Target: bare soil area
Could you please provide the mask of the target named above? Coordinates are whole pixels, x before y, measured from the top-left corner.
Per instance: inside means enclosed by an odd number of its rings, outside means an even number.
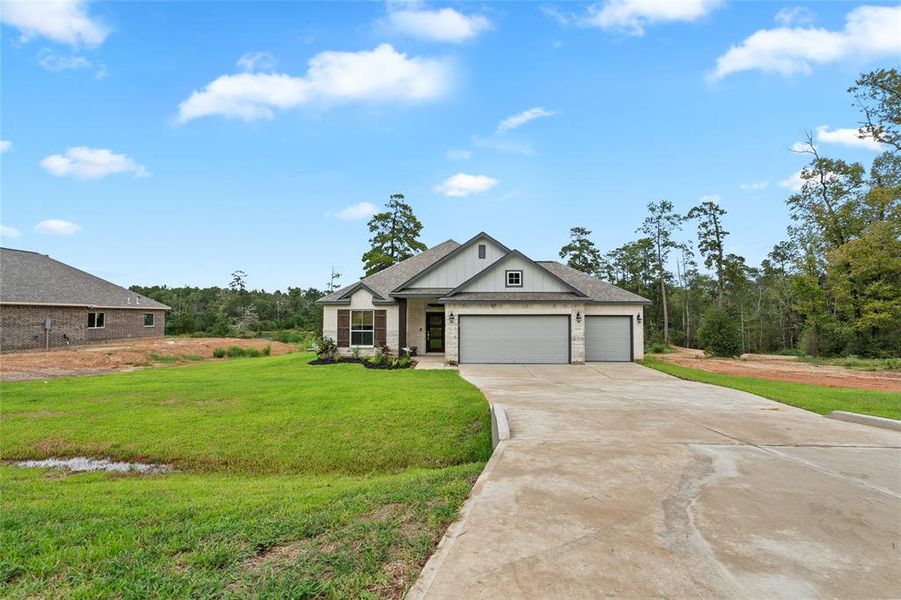
[[[901,372],[893,371],[862,371],[834,365],[816,365],[797,360],[797,357],[753,354],[746,354],[738,359],[706,358],[701,350],[682,348],[677,348],[678,352],[669,354],[654,354],[655,358],[683,366],[715,373],[743,376],[833,387],[901,392]]]
[[[200,360],[212,359],[213,349],[235,345],[260,349],[269,344],[272,355],[281,355],[297,351],[296,346],[279,342],[259,339],[217,338],[155,338],[138,340],[126,340],[44,351],[29,351],[0,355],[0,381],[16,381],[134,370],[141,368],[190,364]],[[167,360],[158,357],[172,357]]]

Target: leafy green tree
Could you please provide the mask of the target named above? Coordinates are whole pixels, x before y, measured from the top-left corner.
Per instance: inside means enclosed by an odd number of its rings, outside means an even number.
[[[863,195],[864,169],[861,164],[822,157],[810,136],[802,153],[811,155],[812,160],[801,172],[802,185],[800,191],[790,196],[787,201],[792,219],[800,224],[792,230],[797,237],[822,244],[824,252],[841,245],[860,232],[862,227],[861,202]]]
[[[862,138],[870,137],[882,143],[893,146],[896,151],[901,150],[901,75],[895,68],[872,71],[861,75],[848,90],[855,97],[855,104],[861,111],[864,118],[861,124],[859,135]]]
[[[391,194],[386,206],[386,210],[373,216],[367,225],[372,236],[370,240],[371,248],[362,257],[366,277],[410,257],[420,251],[424,250],[428,247],[419,240],[422,228],[422,224],[414,214],[412,208],[405,200],[403,194]]]
[[[727,213],[716,202],[707,200],[689,210],[686,218],[698,221],[698,250],[704,258],[704,264],[709,269],[713,268],[716,274],[717,292],[717,305],[720,310],[724,308],[724,240],[729,232],[722,227],[722,217]]]
[[[680,228],[684,218],[675,212],[672,203],[666,199],[658,202],[649,202],[648,207],[649,214],[638,231],[645,234],[652,242],[655,254],[654,273],[659,285],[663,315],[663,339],[664,343],[670,344],[669,325],[669,314],[667,301],[666,282],[670,275],[666,268],[670,252],[680,245],[673,238],[673,234]]]
[[[572,227],[570,231],[570,242],[563,246],[559,253],[559,257],[567,260],[568,266],[594,276],[598,276],[603,269],[603,259],[601,253],[590,238],[591,231],[583,227]]]
[[[727,311],[716,308],[710,308],[703,316],[698,334],[699,340],[704,351],[708,356],[719,357],[734,357],[741,355],[741,334],[738,324],[734,318],[729,315]]]

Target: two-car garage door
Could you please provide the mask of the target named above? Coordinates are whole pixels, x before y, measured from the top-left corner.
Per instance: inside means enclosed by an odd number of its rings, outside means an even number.
[[[459,363],[570,363],[570,315],[460,315],[459,320]]]

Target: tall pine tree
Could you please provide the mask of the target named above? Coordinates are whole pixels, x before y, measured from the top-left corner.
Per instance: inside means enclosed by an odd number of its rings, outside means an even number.
[[[402,261],[427,248],[419,239],[423,225],[414,214],[412,208],[405,200],[403,194],[397,193],[391,195],[386,205],[386,210],[374,215],[367,225],[372,236],[370,240],[371,248],[362,255],[365,275],[368,276]]]
[[[590,238],[591,231],[583,227],[572,227],[570,231],[571,241],[562,247],[559,253],[559,257],[567,259],[567,265],[575,269],[597,277],[603,268],[603,261],[601,253]]]

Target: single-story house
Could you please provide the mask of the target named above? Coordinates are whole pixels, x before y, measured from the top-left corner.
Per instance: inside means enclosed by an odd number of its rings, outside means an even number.
[[[535,261],[482,232],[461,245],[451,239],[323,297],[323,335],[335,339],[343,354],[355,347],[365,354],[387,345],[393,352],[414,346],[419,354],[444,356],[445,360],[466,363],[582,363],[586,361],[633,361],[643,358],[643,307],[651,301],[554,261]]]
[[[0,251],[0,351],[49,348],[120,339],[156,337],[164,334],[166,312],[170,307],[36,252],[3,248]]]

